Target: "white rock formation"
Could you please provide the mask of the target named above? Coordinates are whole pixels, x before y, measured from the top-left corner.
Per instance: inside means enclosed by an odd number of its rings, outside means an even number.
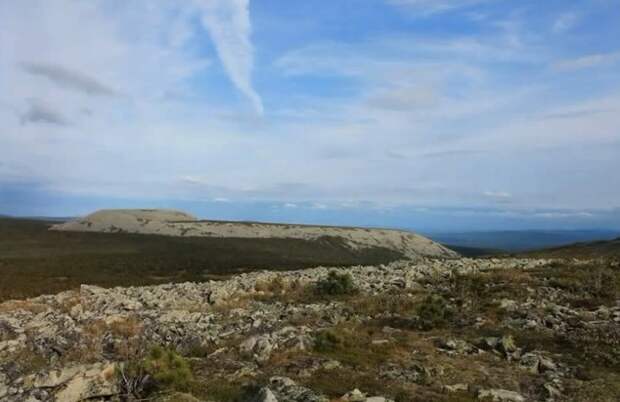
[[[201,221],[186,213],[170,210],[143,210],[102,210],[82,218],[52,226],[51,230],[68,231],[82,231],[112,233],[132,233],[187,237],[250,238],[281,238],[315,240],[328,236],[343,239],[346,245],[354,250],[373,247],[382,247],[396,251],[409,258],[415,258],[421,256],[454,258],[459,257],[457,253],[429,239],[414,233],[400,230],[365,228],[247,222]]]

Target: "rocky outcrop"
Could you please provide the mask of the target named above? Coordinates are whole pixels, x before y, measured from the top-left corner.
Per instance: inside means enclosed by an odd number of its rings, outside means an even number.
[[[480,390],[478,394],[478,398],[484,401],[493,402],[525,402],[525,398],[518,393],[513,391],[498,389]]]
[[[340,238],[349,248],[354,250],[375,247],[380,247],[395,251],[408,258],[416,258],[421,256],[451,258],[457,258],[457,253],[425,237],[406,231],[384,229],[283,224],[247,222],[200,221],[188,214],[179,211],[161,210],[102,210],[82,218],[52,226],[51,230],[115,233],[131,233],[186,237],[249,238],[278,238],[299,239],[316,241],[326,237]]]
[[[610,345],[609,359],[620,336],[620,304],[580,308],[561,303],[567,293],[547,286],[521,285],[514,296],[506,290],[511,281],[523,274],[539,275],[542,270],[562,263],[583,264],[579,262],[521,259],[478,259],[439,260],[422,258],[415,261],[402,261],[384,265],[346,268],[356,292],[343,298],[308,293],[335,268],[322,267],[290,272],[257,272],[238,275],[228,280],[107,289],[83,284],[79,290],[0,304],[0,402],[114,400],[123,392],[118,378],[128,363],[143,355],[149,344],[170,347],[193,360],[203,379],[215,378],[238,384],[260,382],[249,400],[265,402],[326,401],[330,397],[346,401],[380,402],[398,398],[374,387],[381,385],[429,391],[428,401],[439,393],[464,393],[470,398],[495,401],[569,401],[566,388],[579,371],[567,363],[561,354],[523,343],[513,334],[524,331],[574,342],[602,339]],[[426,332],[415,326],[419,310],[408,305],[423,302],[423,294],[445,294],[446,303],[453,311],[452,319],[459,331],[450,332],[448,328]],[[348,378],[362,373],[370,381],[366,387],[349,383],[335,395],[319,391],[309,379]],[[461,300],[466,276],[479,280],[482,274],[495,279],[472,284],[476,293],[498,290],[499,297],[486,300]],[[494,319],[477,337],[470,333]],[[478,308],[483,304],[491,313],[484,317]],[[369,353],[358,360],[356,354]]]

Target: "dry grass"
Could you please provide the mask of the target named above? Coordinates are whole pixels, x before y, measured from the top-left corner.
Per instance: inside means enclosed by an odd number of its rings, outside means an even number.
[[[27,300],[12,300],[0,304],[0,313],[9,313],[21,310],[35,314],[37,314],[48,310],[49,306],[42,304],[37,303]]]
[[[71,349],[61,358],[65,362],[94,363],[102,360],[105,351],[108,355],[112,353],[115,360],[124,361],[131,360],[143,354],[146,346],[145,347],[143,336],[143,323],[135,317],[130,316],[128,317],[121,317],[110,322],[102,320],[97,320],[87,323],[82,326],[80,347]],[[104,350],[104,337],[108,334],[112,336],[116,341],[112,350]]]

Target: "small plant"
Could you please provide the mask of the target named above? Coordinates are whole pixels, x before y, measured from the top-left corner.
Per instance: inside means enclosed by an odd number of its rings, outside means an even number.
[[[279,294],[283,293],[286,289],[286,285],[281,276],[277,276],[269,280],[257,282],[255,285],[255,289],[258,291],[263,292],[274,294]]]
[[[127,363],[120,371],[119,375],[123,394],[127,396],[132,396],[139,399],[159,391],[188,391],[194,378],[190,367],[187,361],[174,350],[155,346],[150,350],[145,358],[139,361]]]
[[[317,334],[314,341],[314,349],[315,351],[324,353],[336,350],[338,347],[342,345],[343,341],[338,335],[331,331],[322,331]]]
[[[347,295],[356,293],[357,291],[350,273],[344,273],[340,274],[335,271],[330,271],[328,275],[325,279],[319,280],[316,284],[316,293],[324,295]]]
[[[181,356],[173,350],[169,349],[164,349],[160,347],[153,347],[150,351],[143,363],[146,372],[152,376],[159,386],[180,391],[184,391],[188,389],[193,376],[188,362]]]
[[[420,328],[424,330],[428,330],[445,326],[452,316],[452,311],[444,298],[438,295],[428,295],[417,308],[418,322]]]

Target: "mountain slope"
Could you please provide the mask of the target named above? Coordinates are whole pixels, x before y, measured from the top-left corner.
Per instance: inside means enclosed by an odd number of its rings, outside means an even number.
[[[604,241],[582,242],[560,247],[538,250],[527,253],[527,255],[540,257],[559,258],[581,258],[585,259],[600,258],[620,258],[620,237],[613,240]]]
[[[285,270],[322,266],[347,266],[363,264],[381,264],[405,258],[402,254],[382,247],[371,247],[354,250],[347,246],[341,238],[325,237],[315,240],[268,238],[253,239],[249,238],[181,237],[137,234],[53,231],[47,230],[54,222],[25,219],[0,219],[0,300],[29,297],[77,288],[83,283],[108,287],[159,284],[168,282],[203,281],[223,278],[236,273],[267,269]]]
[[[429,239],[411,232],[387,229],[377,229],[289,224],[280,224],[253,222],[200,221],[182,212],[163,210],[101,210],[85,217],[53,226],[51,230],[114,233],[153,234],[178,237],[240,238],[263,239],[297,239],[314,241],[326,237],[340,238],[351,250],[359,250],[375,247],[387,248],[399,253],[408,258],[416,258],[421,256],[454,258],[459,257],[457,253]]]

